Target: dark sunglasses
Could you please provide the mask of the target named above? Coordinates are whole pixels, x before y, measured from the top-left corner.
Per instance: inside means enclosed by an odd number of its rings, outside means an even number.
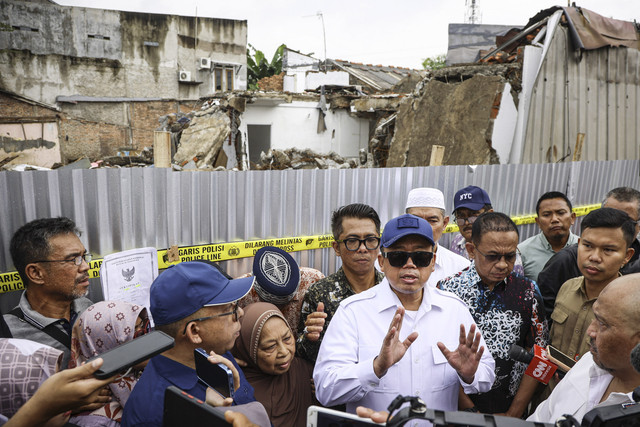
[[[433,258],[433,252],[421,251],[410,252],[402,251],[392,251],[388,252],[383,252],[382,254],[384,258],[387,258],[391,266],[396,267],[403,267],[407,262],[410,257],[413,263],[417,267],[426,267],[430,265]]]
[[[506,253],[504,254],[500,253],[496,254],[485,254],[477,249],[476,246],[476,251],[482,255],[488,263],[493,263],[497,262],[504,257],[505,261],[510,264],[515,262],[517,256],[517,252]]]

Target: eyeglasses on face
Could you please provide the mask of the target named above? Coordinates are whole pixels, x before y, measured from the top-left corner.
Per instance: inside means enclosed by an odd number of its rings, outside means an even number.
[[[350,251],[358,251],[363,243],[367,250],[374,250],[378,248],[380,243],[380,238],[378,237],[371,236],[364,239],[353,238],[349,238],[335,241],[338,243],[344,243],[346,248]]]
[[[504,257],[505,261],[510,264],[514,263],[517,257],[517,252],[504,253],[490,254],[485,254],[476,248],[474,249],[483,256],[485,260],[491,263],[496,263]]]
[[[136,327],[133,338],[137,338],[150,332],[150,321],[148,317],[143,320],[143,321],[140,326],[136,326]]]
[[[405,266],[410,257],[413,263],[417,267],[426,267],[430,265],[433,258],[433,252],[421,251],[410,252],[402,251],[392,251],[388,252],[383,252],[382,254],[384,258],[387,258],[391,266],[399,268]]]
[[[232,311],[215,315],[190,320],[187,322],[183,331],[183,336],[184,334],[185,336],[188,325],[193,322],[198,322],[214,318],[232,315],[234,316],[234,322],[238,322],[238,302],[236,301],[234,305],[234,307]]]
[[[455,215],[454,220],[459,226],[463,226],[466,223],[473,224],[477,219],[480,215],[474,215],[466,218],[464,217],[460,217],[456,216]]]
[[[34,261],[34,263],[58,262],[71,262],[75,264],[76,266],[80,266],[81,265],[83,260],[88,263],[91,262],[92,258],[92,254],[90,253],[84,253],[73,258],[61,260],[44,260]]]

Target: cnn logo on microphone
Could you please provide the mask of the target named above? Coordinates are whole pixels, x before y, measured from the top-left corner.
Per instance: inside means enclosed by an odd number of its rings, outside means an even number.
[[[534,344],[534,354],[533,359],[524,373],[547,385],[549,381],[553,376],[557,368],[557,366],[549,361],[546,357],[547,354],[545,349]]]

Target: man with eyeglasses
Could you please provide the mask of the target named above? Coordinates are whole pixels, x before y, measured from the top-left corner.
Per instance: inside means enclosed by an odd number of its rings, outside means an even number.
[[[459,386],[469,393],[489,390],[494,380],[494,361],[485,348],[485,343],[465,305],[454,295],[426,285],[432,271],[434,242],[431,228],[427,221],[413,215],[405,214],[389,221],[385,226],[381,241],[382,251],[378,258],[382,270],[386,277],[379,285],[344,300],[340,305],[324,337],[314,371],[317,398],[324,406],[345,404],[348,412],[355,413],[356,406],[364,406],[375,411],[385,410],[398,394],[418,396],[426,402],[428,408],[439,410],[457,410]]]
[[[253,390],[230,352],[240,331],[240,320],[244,313],[237,301],[248,293],[253,283],[253,277],[230,280],[214,266],[205,262],[193,261],[178,264],[161,273],[152,284],[150,291],[150,310],[157,329],[164,332],[175,339],[175,347],[150,360],[129,398],[123,414],[122,426],[162,426],[165,389],[173,385],[204,402],[208,388],[198,380],[195,368],[194,349],[203,348],[208,354],[215,353],[214,357],[217,363],[223,363],[239,374],[239,385],[235,392],[233,405],[255,402]]]
[[[296,350],[297,355],[315,363],[322,339],[322,337],[341,301],[350,296],[364,291],[380,283],[384,275],[375,269],[374,264],[379,252],[380,238],[380,220],[376,211],[366,204],[355,203],[341,207],[332,213],[331,225],[334,238],[333,247],[336,255],[341,258],[342,265],[338,271],[311,285],[303,299]]]
[[[460,273],[438,283],[438,288],[454,293],[466,303],[471,314],[486,340],[495,362],[496,381],[489,392],[461,395],[461,409],[471,408],[484,413],[495,413],[519,418],[523,415],[537,387],[536,380],[523,374],[527,365],[513,360],[507,355],[513,343],[529,350],[534,344],[544,347],[548,345],[548,327],[540,295],[533,282],[523,276],[513,274],[513,268],[516,260],[519,235],[517,227],[506,214],[494,212],[488,212],[481,215],[474,221],[471,240],[466,243],[467,250],[473,261],[469,267]]]
[[[10,251],[14,265],[20,275],[25,287],[18,306],[4,317],[13,337],[27,339],[51,346],[63,352],[62,369],[68,367],[71,339],[71,329],[78,315],[93,303],[86,297],[89,287],[88,263],[92,259],[79,238],[80,232],[72,220],[64,217],[37,219],[26,224],[16,231],[10,242]]]
[[[469,260],[449,250],[438,243],[443,233],[449,222],[449,216],[446,215],[443,192],[435,188],[415,188],[410,191],[407,198],[407,202],[405,212],[423,218],[431,225],[433,233],[434,244],[434,254],[436,254],[434,265],[434,270],[429,278],[428,285],[435,286],[441,280],[450,276],[460,271],[469,266]]]
[[[471,239],[473,222],[483,213],[488,212],[493,212],[492,204],[487,192],[482,188],[475,186],[467,186],[456,192],[454,199],[454,220],[459,228],[459,234],[454,237],[449,246],[449,250],[470,260],[472,260],[467,250],[466,243],[472,240]],[[524,269],[520,255],[518,253],[513,270],[517,274],[524,275]]]

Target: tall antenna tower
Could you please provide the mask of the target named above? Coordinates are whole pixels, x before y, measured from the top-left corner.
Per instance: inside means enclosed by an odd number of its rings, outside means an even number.
[[[479,4],[479,0],[465,0],[465,17],[464,22],[468,24],[480,24],[482,20]]]

